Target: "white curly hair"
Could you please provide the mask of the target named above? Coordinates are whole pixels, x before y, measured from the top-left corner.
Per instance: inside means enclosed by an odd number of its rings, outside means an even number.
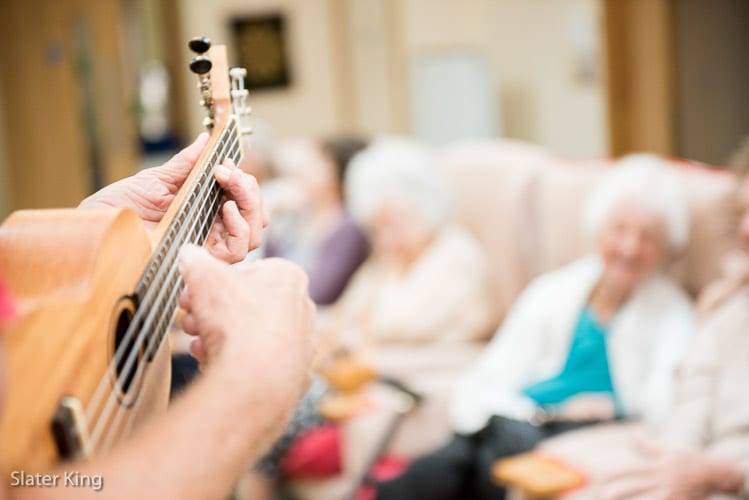
[[[690,213],[682,180],[666,162],[655,155],[645,154],[628,155],[620,159],[612,171],[603,178],[586,200],[583,208],[582,219],[584,229],[588,237],[594,238],[606,223],[614,209],[621,203],[625,201],[636,203],[643,208],[661,217],[664,223],[669,248],[674,252],[682,249],[688,244],[690,225]]]
[[[450,191],[447,181],[434,164],[433,155],[427,147],[412,139],[392,137],[387,137],[378,140],[354,157],[348,171],[345,186],[347,205],[354,218],[364,225],[368,224],[376,213],[386,204],[393,202],[409,206],[417,211],[426,227],[431,231],[435,231],[449,220],[452,206]]]

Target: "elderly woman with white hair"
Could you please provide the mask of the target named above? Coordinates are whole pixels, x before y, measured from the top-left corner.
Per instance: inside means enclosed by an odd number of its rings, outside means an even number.
[[[491,481],[491,466],[500,458],[532,450],[541,440],[578,427],[621,418],[656,420],[666,415],[672,398],[673,373],[687,345],[693,326],[693,310],[687,295],[660,271],[669,254],[683,249],[688,240],[689,212],[677,177],[655,157],[641,156],[626,158],[597,187],[588,200],[583,215],[584,225],[595,241],[596,253],[534,280],[522,294],[486,350],[461,381],[451,404],[451,418],[455,436],[445,447],[415,461],[400,477],[377,485],[377,499],[504,499],[504,491]]]
[[[486,335],[489,324],[485,255],[474,239],[450,220],[451,202],[449,186],[435,166],[429,150],[415,141],[398,138],[386,138],[378,141],[353,159],[346,185],[346,197],[351,214],[365,227],[372,245],[372,255],[353,278],[334,314],[338,341],[351,350],[370,353],[386,344],[406,344],[424,346],[428,344],[451,345],[478,340]]]

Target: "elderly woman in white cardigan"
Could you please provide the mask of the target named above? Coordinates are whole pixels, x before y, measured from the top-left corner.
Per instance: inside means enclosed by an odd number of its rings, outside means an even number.
[[[596,253],[534,280],[523,293],[486,350],[460,383],[451,405],[451,419],[456,436],[444,447],[415,461],[402,476],[377,485],[377,499],[502,499],[505,491],[492,483],[489,470],[497,459],[530,450],[543,439],[579,427],[618,418],[639,417],[656,421],[667,411],[672,397],[672,376],[693,328],[693,313],[689,298],[659,270],[671,252],[680,250],[688,241],[689,214],[676,177],[654,157],[638,156],[623,160],[602,182],[587,201],[583,222],[596,243]]]

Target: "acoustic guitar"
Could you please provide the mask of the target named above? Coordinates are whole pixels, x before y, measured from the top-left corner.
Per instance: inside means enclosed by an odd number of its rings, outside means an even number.
[[[157,228],[148,234],[138,216],[129,209],[79,209],[31,210],[14,212],[0,228],[0,265],[19,306],[20,316],[5,333],[8,353],[7,364],[9,386],[0,423],[0,474],[19,470],[34,475],[63,460],[84,459],[105,452],[129,435],[151,416],[166,409],[170,378],[170,352],[167,333],[174,316],[183,282],[178,270],[179,250],[186,243],[203,244],[222,203],[223,192],[214,178],[213,169],[228,157],[238,165],[242,157],[240,118],[249,113],[244,86],[245,69],[227,67],[225,46],[211,46],[208,38],[191,39],[189,48],[198,53],[189,66],[198,76],[203,105],[208,110],[204,122],[211,136],[197,163]]]

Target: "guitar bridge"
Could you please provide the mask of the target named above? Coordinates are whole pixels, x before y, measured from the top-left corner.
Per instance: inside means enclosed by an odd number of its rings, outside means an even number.
[[[51,428],[60,458],[64,460],[76,460],[88,457],[88,448],[89,442],[88,429],[84,412],[81,403],[77,398],[70,396],[66,396],[61,399],[51,423]]]

